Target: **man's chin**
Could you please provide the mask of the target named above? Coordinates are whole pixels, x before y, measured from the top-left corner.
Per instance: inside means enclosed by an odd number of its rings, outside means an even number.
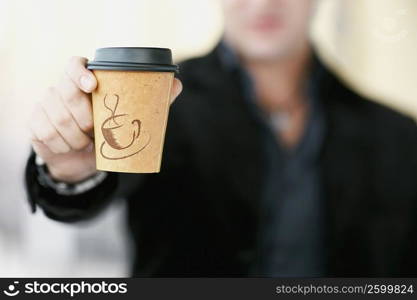
[[[270,61],[279,59],[284,57],[289,54],[284,47],[283,48],[281,44],[279,47],[271,47],[265,46],[253,47],[252,45],[245,48],[241,53],[245,58],[246,60],[259,61]]]

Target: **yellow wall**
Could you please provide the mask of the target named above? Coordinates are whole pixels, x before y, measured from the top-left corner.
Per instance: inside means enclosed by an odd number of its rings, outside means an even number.
[[[314,38],[319,46],[325,60],[348,82],[363,94],[376,99],[408,114],[417,118],[417,1],[413,0],[323,0],[322,5],[314,30]]]

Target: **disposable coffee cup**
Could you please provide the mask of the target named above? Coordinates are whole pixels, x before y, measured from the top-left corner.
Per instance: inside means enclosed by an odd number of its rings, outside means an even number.
[[[96,164],[98,170],[134,173],[154,173],[160,171],[164,140],[170,104],[169,97],[173,81],[174,73],[178,71],[178,66],[173,64],[171,50],[163,48],[126,47],[97,48],[94,60],[88,62],[87,68],[93,71],[98,83],[97,89],[92,94]]]

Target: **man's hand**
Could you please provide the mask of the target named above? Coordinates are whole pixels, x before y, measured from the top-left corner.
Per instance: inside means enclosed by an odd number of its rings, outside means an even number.
[[[96,173],[95,157],[93,139],[93,122],[91,98],[91,92],[98,86],[95,76],[85,66],[88,59],[81,57],[72,57],[59,84],[48,89],[44,98],[37,103],[29,121],[31,133],[32,146],[37,155],[43,159],[47,165],[51,176],[58,181],[69,182],[75,182],[80,181]],[[175,77],[170,98],[171,104],[182,91],[182,83]]]

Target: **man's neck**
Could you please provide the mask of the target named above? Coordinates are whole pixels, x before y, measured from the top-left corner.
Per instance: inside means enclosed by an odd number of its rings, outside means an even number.
[[[309,107],[304,90],[305,78],[308,72],[310,57],[310,48],[307,43],[297,51],[292,52],[290,56],[267,61],[257,61],[243,60],[243,64],[253,79],[254,83],[256,97],[258,104],[265,112],[271,116],[272,123],[276,126],[275,131],[281,142],[287,148],[292,148],[299,143],[305,128]],[[281,122],[285,119],[285,125]]]
[[[280,57],[274,60],[247,60],[243,59],[243,63],[245,67],[254,80],[256,96],[266,110],[286,110],[291,108],[304,98],[303,94],[304,90],[303,87],[308,69],[308,65],[310,58],[310,48],[307,43],[286,57]]]

